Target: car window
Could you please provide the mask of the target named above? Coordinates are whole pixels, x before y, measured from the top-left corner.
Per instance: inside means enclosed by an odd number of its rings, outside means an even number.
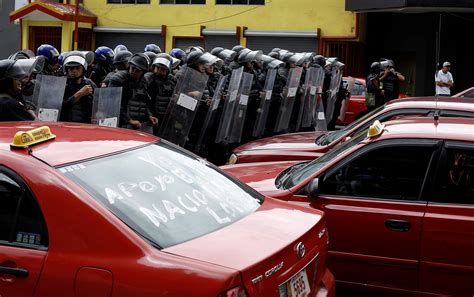
[[[43,217],[38,205],[34,200],[29,190],[24,183],[19,183],[13,179],[11,175],[0,172],[0,243],[11,245],[20,245],[35,248],[35,247],[42,248],[46,247],[48,238]]]
[[[338,139],[350,131],[364,121],[380,111],[385,107],[381,106],[366,114],[360,118],[354,121],[348,125],[343,128],[342,129],[329,132],[327,134],[323,134],[324,136],[316,140],[316,144],[321,145],[326,145]]]
[[[370,149],[341,167],[328,176],[326,176],[321,184],[321,194],[342,196],[375,198],[399,200],[418,200],[427,170],[435,148],[432,146],[428,147],[420,146],[408,146],[402,144],[378,147],[374,149]]]
[[[169,144],[161,142],[134,150],[59,168],[65,175],[78,183],[96,199],[130,227],[154,245],[163,248],[175,245],[212,232],[239,220],[256,210],[263,201],[262,196],[247,186],[231,179],[211,164]]]
[[[442,163],[439,169],[433,193],[433,201],[442,203],[463,204],[469,204],[474,205],[474,149],[472,143],[468,145],[458,146],[451,147],[447,146]]]
[[[308,163],[304,163],[304,167],[301,163],[292,166],[288,168],[277,177],[275,181],[275,185],[279,188],[289,188],[293,187],[297,185],[315,173],[331,161],[336,158],[343,153],[359,143],[366,138],[367,131],[362,132],[364,133],[360,133],[346,142],[336,147],[328,152],[324,154],[320,157]],[[292,170],[294,168],[297,170]]]
[[[351,93],[351,95],[358,96],[364,96],[365,94],[365,86],[364,86],[359,82],[356,81],[354,85],[354,87]]]
[[[466,92],[462,97],[470,98],[474,98],[474,90],[473,90]]]

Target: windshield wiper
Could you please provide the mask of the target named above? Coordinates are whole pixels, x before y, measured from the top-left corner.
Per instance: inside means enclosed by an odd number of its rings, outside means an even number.
[[[280,187],[287,183],[286,182],[288,179],[292,174],[294,172],[298,169],[307,164],[310,161],[304,161],[306,162],[299,163],[289,167],[284,170],[277,178],[275,183],[277,188],[282,188]]]
[[[326,145],[330,143],[330,141],[328,141],[328,137],[333,133],[331,132],[327,132],[329,133],[325,133],[316,138],[315,143],[317,145]]]
[[[327,133],[323,133],[316,137],[315,142],[315,144],[319,145],[322,139],[325,139],[327,137]]]

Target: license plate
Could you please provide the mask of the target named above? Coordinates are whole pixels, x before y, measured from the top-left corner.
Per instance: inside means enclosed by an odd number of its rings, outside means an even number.
[[[304,297],[309,294],[311,290],[308,279],[307,274],[305,269],[302,270],[295,275],[288,281],[284,284],[280,286],[280,296],[295,297]]]

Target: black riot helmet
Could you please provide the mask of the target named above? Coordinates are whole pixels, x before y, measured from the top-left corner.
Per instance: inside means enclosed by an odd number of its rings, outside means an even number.
[[[326,63],[326,60],[324,56],[320,55],[315,55],[314,57],[313,55],[312,62],[313,64],[318,65],[322,67],[324,67]]]
[[[200,64],[198,63],[203,63],[205,62],[200,60],[202,59],[200,59],[203,54],[203,52],[197,51],[191,51],[187,56],[186,60],[186,64],[190,66]]]
[[[116,53],[114,57],[113,62],[114,67],[115,67],[120,70],[124,70],[127,68],[129,60],[133,54],[130,51],[126,50],[121,50]]]
[[[27,74],[22,67],[18,64],[16,60],[10,59],[3,59],[5,60],[0,60],[0,80],[7,79],[7,78],[14,79],[20,79],[24,78]]]
[[[375,74],[379,74],[381,70],[381,66],[380,62],[373,62],[370,67],[370,72]]]
[[[129,64],[130,65],[135,67],[146,72],[149,69],[150,61],[148,57],[148,56],[143,53],[136,53],[130,57]]]

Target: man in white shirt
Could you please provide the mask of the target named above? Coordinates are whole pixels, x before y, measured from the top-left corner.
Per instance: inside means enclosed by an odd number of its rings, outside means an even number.
[[[437,72],[435,76],[436,90],[436,95],[441,96],[451,96],[450,89],[453,85],[453,78],[451,73],[449,72],[451,64],[450,63],[450,62],[445,61],[443,65],[442,69]]]

